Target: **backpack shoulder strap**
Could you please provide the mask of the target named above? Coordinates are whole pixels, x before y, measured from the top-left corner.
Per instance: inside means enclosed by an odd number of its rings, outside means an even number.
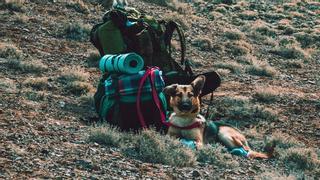
[[[169,53],[171,56],[171,41],[173,34],[174,31],[176,30],[178,34],[180,42],[181,53],[181,57],[180,61],[181,65],[185,65],[185,72],[191,76],[193,75],[192,68],[191,70],[191,65],[189,61],[185,59],[186,49],[186,43],[184,33],[182,28],[180,24],[174,21],[169,21],[165,24],[165,28],[164,39],[166,47],[168,47]]]

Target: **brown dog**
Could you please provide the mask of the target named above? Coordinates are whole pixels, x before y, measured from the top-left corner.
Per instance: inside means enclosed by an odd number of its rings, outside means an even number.
[[[205,82],[205,76],[199,76],[189,85],[181,85],[175,84],[168,86],[164,89],[164,93],[170,96],[170,105],[173,109],[174,113],[173,112],[169,119],[170,126],[168,130],[168,135],[178,138],[184,138],[190,140],[195,140],[197,148],[201,148],[204,142],[204,141],[209,142],[213,139],[220,142],[230,150],[237,148],[241,148],[246,151],[246,156],[250,158],[270,158],[272,153],[271,152],[267,154],[263,153],[256,152],[251,150],[246,139],[244,135],[240,133],[237,129],[227,125],[218,125],[213,122],[206,122],[204,117],[200,115],[200,101],[199,96]]]

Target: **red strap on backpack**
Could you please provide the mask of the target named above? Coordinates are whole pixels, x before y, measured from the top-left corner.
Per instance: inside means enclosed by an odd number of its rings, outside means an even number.
[[[139,89],[138,89],[136,105],[137,107],[137,112],[140,123],[143,129],[144,129],[147,127],[142,114],[141,109],[140,100],[141,102],[141,94],[142,88],[147,78],[150,76],[150,80],[152,91],[152,96],[155,103],[160,113],[161,122],[167,125],[167,123],[165,119],[165,113],[162,111],[160,102],[155,86],[155,75],[154,71],[159,69],[155,67],[153,67],[147,69],[144,75],[141,79],[139,85]]]

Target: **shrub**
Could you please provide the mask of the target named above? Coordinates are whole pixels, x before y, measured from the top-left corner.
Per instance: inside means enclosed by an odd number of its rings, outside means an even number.
[[[246,72],[252,75],[263,76],[269,77],[273,77],[279,73],[272,67],[267,63],[263,62],[254,62],[253,65],[251,65],[246,68]]]
[[[66,89],[71,93],[75,95],[82,95],[87,93],[91,90],[93,89],[92,85],[88,83],[79,81],[72,81],[74,82],[70,82],[66,84]]]
[[[196,152],[197,160],[202,163],[207,163],[209,164],[218,166],[220,168],[231,168],[238,167],[239,165],[238,161],[236,161],[234,157],[222,146],[218,144],[214,145],[206,145],[202,148]]]
[[[74,40],[83,41],[88,39],[89,35],[91,29],[90,26],[82,24],[82,23],[77,22],[75,23],[70,23],[66,25],[65,26],[64,33],[66,37],[66,38]]]
[[[272,37],[275,37],[276,35],[276,31],[271,28],[269,28],[269,27],[265,25],[266,26],[259,26],[255,28],[256,31],[261,34],[264,35]]]
[[[13,69],[27,73],[33,73],[38,74],[42,73],[42,72],[47,70],[48,67],[41,62],[39,61],[24,62],[20,60],[7,60],[6,65],[7,63],[8,67]]]
[[[99,144],[114,147],[120,147],[122,137],[126,134],[123,134],[116,128],[106,125],[95,128],[91,128],[89,132],[89,135],[88,140],[92,142],[95,142]]]
[[[93,51],[89,53],[89,55],[87,59],[87,63],[89,67],[94,67],[98,68],[99,66],[99,61],[101,57],[99,53],[95,51]]]
[[[131,156],[133,151],[137,158],[146,162],[155,163],[159,163],[163,164],[176,166],[181,167],[186,166],[190,166],[195,164],[196,160],[195,156],[192,150],[188,149],[181,144],[178,140],[174,140],[167,136],[163,136],[156,132],[152,130],[146,130],[141,132],[141,134],[137,135],[137,140],[130,149],[124,147],[123,151],[126,155]]]
[[[252,49],[252,46],[246,42],[244,41],[233,41],[235,42],[227,43],[226,46],[226,50],[230,53],[235,56],[240,56],[248,54]]]
[[[12,44],[2,43],[0,43],[0,56],[1,58],[14,59],[18,59],[18,60],[22,59],[23,55],[22,57],[22,51],[17,48],[17,47]]]
[[[239,17],[244,20],[253,20],[257,19],[258,15],[258,13],[254,11],[250,11],[246,10],[248,11],[243,11],[243,12],[239,14]]]
[[[231,71],[233,73],[234,73],[238,74],[242,72],[242,68],[244,68],[239,64],[235,62],[229,62],[227,63],[218,63],[214,65],[215,67],[220,68],[227,69]]]
[[[23,84],[28,87],[31,87],[38,90],[43,90],[47,88],[48,86],[48,78],[43,77],[41,78],[29,78],[26,80],[25,80]]]
[[[302,48],[306,48],[309,47],[317,42],[317,41],[320,42],[320,36],[316,36],[315,34],[311,33],[299,32],[301,33],[295,33],[294,36],[299,43],[300,43]]]
[[[259,101],[261,102],[268,103],[272,103],[276,101],[279,93],[271,87],[260,87],[256,92],[254,95],[254,98]]]
[[[281,155],[281,159],[283,159],[289,167],[294,168],[305,170],[314,170],[320,168],[320,161],[317,154],[314,149],[310,148],[289,148]]]
[[[66,83],[76,81],[87,81],[90,75],[82,69],[79,67],[73,67],[71,68],[64,68],[61,70],[62,72],[59,78],[58,78],[61,82]]]
[[[67,5],[68,8],[72,8],[76,11],[80,13],[82,13],[87,14],[89,11],[88,6],[81,0],[71,0],[73,1],[69,1]]]
[[[215,112],[211,115],[215,118],[222,118],[230,120],[230,123],[251,123],[249,122],[260,120],[273,121],[277,118],[276,114],[262,107],[253,105],[247,100],[226,97],[218,101],[217,103]],[[237,122],[232,122],[234,120]]]
[[[5,8],[10,10],[13,11],[22,12],[24,11],[23,6],[23,5],[25,2],[25,0],[4,0],[4,2],[1,2],[0,5],[1,8]]]
[[[201,38],[197,38],[193,41],[193,45],[195,45],[201,49],[199,50],[207,51],[212,49],[212,40],[206,37],[199,37]]]
[[[243,34],[241,31],[237,30],[228,30],[224,32],[224,36],[229,39],[232,40],[238,40],[242,39],[244,35]]]
[[[290,45],[292,46],[287,46],[285,47],[279,46],[269,51],[272,53],[280,56],[284,58],[289,59],[303,58],[307,57],[307,54],[300,48],[294,45]]]

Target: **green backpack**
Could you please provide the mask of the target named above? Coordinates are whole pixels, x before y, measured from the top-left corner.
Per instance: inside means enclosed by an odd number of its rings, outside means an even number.
[[[142,56],[144,60],[145,67],[150,66],[157,66],[166,74],[175,73],[173,74],[193,75],[190,65],[185,59],[185,51],[186,49],[184,33],[180,25],[176,22],[172,21],[156,20],[154,17],[143,14],[132,8],[114,8],[104,14],[103,21],[92,28],[90,35],[90,40],[95,47],[99,50],[101,56],[108,54],[120,54],[134,52]],[[180,64],[175,61],[171,54],[172,50],[171,44],[172,36],[176,30],[178,34],[180,43]]]

